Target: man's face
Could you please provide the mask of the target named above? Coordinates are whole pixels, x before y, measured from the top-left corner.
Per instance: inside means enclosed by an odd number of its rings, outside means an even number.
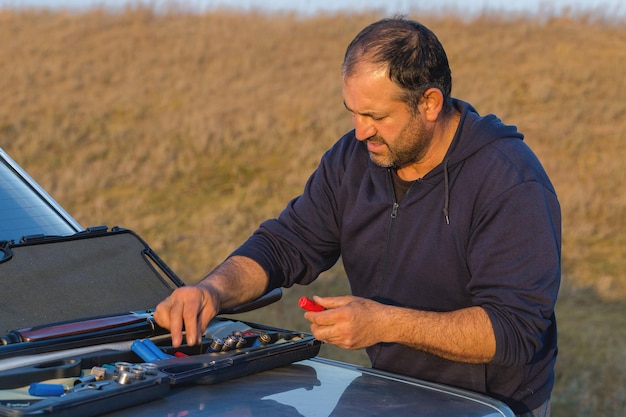
[[[345,107],[351,112],[357,140],[365,141],[372,161],[381,166],[403,168],[421,160],[425,155],[432,142],[432,129],[428,128],[417,109],[413,113],[406,103],[400,100],[401,89],[389,79],[385,68],[373,64],[363,63],[355,74],[343,80],[343,94]]]

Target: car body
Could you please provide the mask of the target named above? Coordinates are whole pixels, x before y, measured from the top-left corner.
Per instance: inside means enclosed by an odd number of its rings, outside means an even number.
[[[404,416],[493,417],[497,416],[510,417],[515,414],[501,402],[481,394],[394,374],[322,358],[315,357],[283,366],[213,384],[189,383],[173,386],[161,397],[144,403],[110,412],[104,415],[117,417],[214,415],[221,416],[316,416],[380,416],[385,415]],[[84,229],[14,161],[0,148],[0,241],[19,241],[25,236],[49,235],[67,236],[80,232]]]

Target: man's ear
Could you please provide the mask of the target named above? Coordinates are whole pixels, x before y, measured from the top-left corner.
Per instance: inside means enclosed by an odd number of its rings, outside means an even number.
[[[420,107],[420,111],[428,121],[433,122],[437,120],[442,114],[443,107],[444,103],[444,99],[443,94],[438,88],[433,87],[426,90],[423,95],[422,99],[419,106]]]

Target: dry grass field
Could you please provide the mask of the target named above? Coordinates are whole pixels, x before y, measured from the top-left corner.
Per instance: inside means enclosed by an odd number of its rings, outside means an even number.
[[[301,17],[291,14],[269,15],[220,11],[193,15],[176,9],[158,15],[151,8],[131,7],[117,14],[95,9],[79,13],[0,10],[0,145],[85,226],[104,224],[130,228],[142,235],[187,282],[197,281],[240,243],[264,218],[277,215],[288,199],[298,194],[325,149],[352,126],[341,100],[340,66],[345,46],[364,25],[382,16],[372,13]],[[626,156],[626,24],[594,16],[515,17],[484,15],[468,20],[452,15],[414,15],[438,34],[449,54],[454,80],[453,94],[474,104],[481,113],[495,113],[508,123],[517,125],[543,162],[557,189],[563,209],[563,289],[558,306],[562,342],[553,407],[554,416],[626,416],[626,203],[624,163]],[[283,302],[268,309],[266,321],[287,327],[305,326],[293,301],[301,294],[347,292],[340,266],[332,270],[310,288],[289,289]],[[359,362],[364,358],[328,349],[326,355]]]

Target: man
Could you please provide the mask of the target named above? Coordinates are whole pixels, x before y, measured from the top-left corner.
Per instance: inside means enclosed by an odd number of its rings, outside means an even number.
[[[417,22],[397,18],[381,20],[364,29],[348,47],[342,68],[344,105],[352,116],[355,129],[341,138],[325,155],[307,183],[302,195],[292,200],[278,218],[265,221],[251,237],[199,284],[179,289],[157,307],[155,319],[172,332],[174,346],[181,343],[184,325],[187,343],[195,344],[211,318],[221,309],[241,304],[275,287],[309,283],[342,257],[353,295],[337,297],[314,297],[327,311],[304,313],[315,338],[348,349],[366,348],[373,367],[482,392],[506,402],[518,415],[548,415],[557,349],[554,310],[560,279],[560,210],[555,191],[541,165],[514,126],[506,126],[493,115],[482,117],[467,103],[451,98],[451,75],[445,51],[434,34]]]

